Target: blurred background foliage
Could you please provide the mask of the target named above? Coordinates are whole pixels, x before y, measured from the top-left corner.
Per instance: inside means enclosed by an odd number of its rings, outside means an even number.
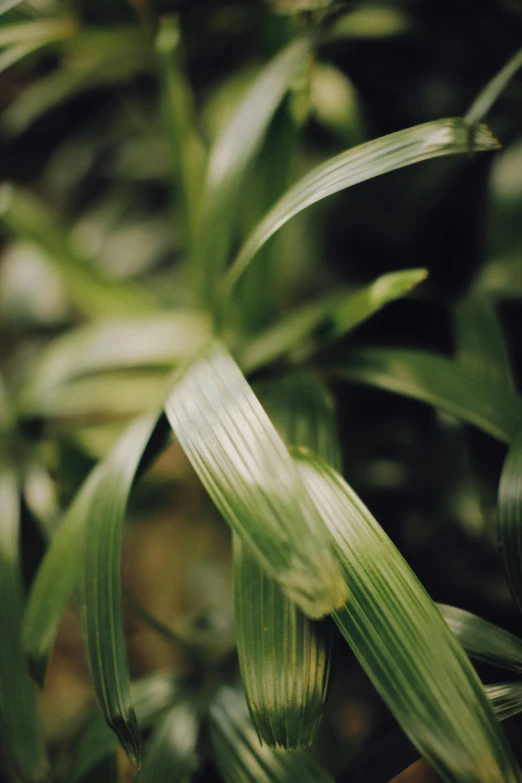
[[[421,122],[462,114],[482,87],[516,50],[522,38],[521,0],[378,2],[310,3],[288,0],[261,2],[201,0],[36,0],[18,3],[0,1],[0,214],[3,227],[0,266],[0,352],[4,381],[21,423],[2,448],[23,476],[22,535],[26,586],[30,583],[49,534],[94,461],[105,454],[127,419],[162,402],[173,361],[205,343],[211,324],[198,308],[186,258],[183,176],[199,181],[203,152],[218,135],[263,64],[301,30],[318,27],[325,35],[272,121],[265,144],[245,180],[237,208],[234,247],[287,186],[315,164],[348,147]],[[334,348],[337,356],[354,344],[419,347],[455,353],[454,305],[470,290],[487,294],[502,320],[516,381],[522,374],[521,314],[522,278],[522,76],[517,75],[495,105],[487,121],[504,146],[497,155],[440,159],[367,182],[322,202],[293,220],[266,247],[266,273],[246,274],[234,327],[243,335],[253,334],[296,305],[337,286],[352,286],[397,268],[428,267],[430,279],[407,300],[393,303]],[[353,487],[360,492],[435,600],[463,607],[519,633],[520,625],[496,549],[496,490],[505,449],[489,437],[415,402],[371,389],[335,384],[345,460]],[[229,536],[178,448],[171,444],[133,494],[124,550],[125,613],[130,669],[135,677],[162,669],[190,672],[193,658],[144,618],[143,607],[211,662],[234,649]],[[337,669],[316,751],[335,774],[393,722],[345,645],[339,642]],[[57,764],[88,715],[92,700],[74,611],[67,610],[42,696],[45,729]],[[160,18],[169,20],[168,57],[177,57],[194,93],[177,96],[190,103],[196,133],[188,128],[188,176],[162,99],[170,77],[156,29]],[[172,346],[172,314],[185,325],[178,346]],[[127,320],[107,334],[106,318],[115,314]],[[126,350],[143,355],[143,363],[128,367]],[[67,377],[72,357],[82,361],[77,373]],[[499,674],[484,667],[490,683]]]

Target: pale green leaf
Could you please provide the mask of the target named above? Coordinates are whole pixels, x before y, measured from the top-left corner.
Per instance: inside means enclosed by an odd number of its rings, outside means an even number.
[[[24,619],[24,646],[34,678],[43,683],[48,659],[54,643],[59,623],[67,602],[77,582],[83,554],[86,527],[97,520],[111,520],[116,516],[123,517],[127,500],[134,476],[155,425],[156,418],[147,418],[133,423],[119,440],[111,454],[94,468],[86,479],[55,534],[41,564],[32,586]]]
[[[21,632],[23,609],[23,596],[20,541],[20,499],[15,474],[3,468],[0,474],[0,622],[2,637],[0,645],[0,746],[24,783],[37,783],[46,777],[47,764],[43,734],[35,688],[26,671],[21,641]]]
[[[200,726],[200,717],[193,703],[184,700],[172,708],[165,716],[154,732],[146,753],[142,770],[136,778],[136,783],[188,783],[197,766],[197,745]]]
[[[513,716],[522,712],[522,683],[518,682],[512,683],[504,683],[485,686],[485,691],[499,720],[505,720]]]
[[[341,363],[337,362],[334,373],[347,380],[373,386],[407,396],[432,405],[467,423],[472,424],[504,442],[509,442],[522,425],[522,399],[503,385],[489,382],[463,368],[456,362],[442,356],[421,351],[393,349],[362,349],[351,351]]]
[[[282,592],[236,535],[233,542],[236,637],[241,674],[251,716],[262,741],[273,747],[295,748],[308,746],[312,741],[319,724],[326,696],[329,677],[330,631],[325,625],[309,620]],[[262,386],[260,397],[265,409],[287,446],[308,446],[338,468],[340,456],[333,402],[317,378],[311,373],[302,372]]]
[[[513,77],[522,65],[522,49],[520,49],[481,91],[468,110],[465,116],[465,121],[472,127],[483,120],[493,105],[505,89],[509,82]]]
[[[121,552],[122,530],[129,493],[137,470],[146,447],[152,436],[158,420],[156,415],[137,420],[120,440],[105,464],[101,465],[102,477],[89,500],[87,511],[88,517],[83,534],[78,598],[85,650],[96,697],[108,724],[116,733],[123,748],[133,763],[140,765],[140,736],[135,712],[131,702],[129,676],[127,665],[122,613],[121,582]]]
[[[240,249],[224,279],[224,292],[228,293],[243,273],[255,255],[271,236],[295,215],[315,203],[348,187],[381,175],[431,158],[464,153],[469,149],[468,128],[462,119],[456,118],[430,122],[397,132],[363,144],[340,154],[313,169],[292,187],[274,206],[260,222]],[[499,145],[485,126],[480,126],[474,137],[473,146],[474,151],[484,151],[496,149]]]
[[[24,0],[0,0],[0,15],[1,15],[14,8]]]
[[[344,608],[334,613],[334,618],[360,663],[407,736],[444,779],[450,781],[519,781],[519,771],[508,744],[486,698],[481,684],[462,648],[448,628],[437,609],[403,558],[360,499],[336,472],[311,454],[296,452],[296,461],[308,490],[333,538],[351,595]]]
[[[295,361],[302,361],[323,348],[330,341],[337,339],[363,322],[391,301],[404,296],[414,287],[426,278],[428,272],[423,269],[412,269],[385,274],[358,290],[332,294],[299,308],[246,344],[239,352],[239,363],[248,371],[254,370],[287,354]]]
[[[332,779],[309,752],[273,750],[265,745],[261,745],[250,721],[246,704],[242,695],[231,687],[220,688],[213,701],[210,710],[210,734],[211,750],[225,783],[304,783],[333,783]]]
[[[211,302],[215,296],[215,286],[226,265],[233,236],[235,214],[245,174],[260,149],[272,117],[299,71],[304,65],[311,44],[304,39],[293,42],[273,59],[260,73],[211,149],[202,198],[202,210],[199,229],[199,240],[194,261],[194,285],[204,301]]]
[[[267,572],[306,613],[319,618],[344,602],[346,591],[321,521],[309,499],[286,447],[228,351],[218,343],[213,343],[176,377],[166,405],[167,417],[180,443],[214,502],[228,523],[256,556]]]
[[[518,605],[522,611],[522,433],[518,432],[511,445],[503,466],[501,476],[498,493],[498,535],[504,566],[511,590]]]
[[[438,608],[449,627],[470,657],[492,665],[515,671],[522,672],[522,639],[495,625],[467,611],[451,606],[439,604]]]
[[[458,302],[454,309],[454,323],[457,360],[461,366],[476,376],[481,376],[489,382],[499,384],[513,390],[514,386],[508,352],[501,325],[494,307],[487,300],[470,294]]]
[[[72,240],[68,232],[35,196],[9,185],[3,185],[0,194],[0,219],[10,231],[20,238],[31,242],[37,245],[43,256],[58,273],[65,283],[69,293],[76,305],[89,316],[111,316],[133,312],[150,311],[154,305],[154,301],[150,293],[134,283],[117,281],[107,278],[102,271]]]

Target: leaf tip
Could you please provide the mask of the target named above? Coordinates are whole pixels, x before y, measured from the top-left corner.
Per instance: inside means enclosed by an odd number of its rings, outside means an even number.
[[[41,690],[44,687],[48,662],[48,656],[45,654],[33,654],[29,653],[27,659],[27,666],[30,677],[36,683]]]
[[[133,708],[131,708],[125,716],[120,713],[116,715],[112,715],[107,721],[110,728],[115,732],[124,751],[131,762],[137,769],[141,769],[141,741],[137,719]]]

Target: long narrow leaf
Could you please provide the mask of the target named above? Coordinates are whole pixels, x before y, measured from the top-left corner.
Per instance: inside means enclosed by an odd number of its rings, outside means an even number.
[[[295,748],[308,746],[312,742],[320,720],[326,696],[329,676],[329,630],[325,625],[309,620],[282,592],[236,535],[234,539],[234,586],[237,647],[242,678],[252,719],[261,739],[273,747]],[[333,404],[327,392],[312,373],[296,373],[276,382],[262,386],[260,400],[287,446],[304,446],[314,450],[336,468],[341,463]]]
[[[339,475],[316,457],[296,451],[296,461],[306,485],[332,536],[350,588],[350,598],[345,607],[334,614],[335,620],[367,674],[405,732],[423,755],[446,781],[520,781],[519,771],[508,744],[486,698],[481,684],[462,648],[448,628],[426,592],[398,551],[358,497]]]
[[[160,21],[160,27],[156,44],[158,67],[160,79],[163,121],[167,140],[171,151],[175,195],[180,197],[182,207],[184,236],[188,255],[196,245],[198,200],[201,183],[201,170],[203,162],[203,148],[194,131],[193,118],[192,94],[183,67],[180,54],[181,42],[181,33],[178,21],[172,18]]]
[[[514,683],[505,683],[485,686],[485,691],[499,720],[505,720],[513,716],[522,712],[522,683],[516,682]]]
[[[498,535],[505,570],[514,598],[522,611],[522,434],[519,432],[513,442],[503,465],[498,494]]]
[[[301,361],[329,342],[347,333],[370,317],[387,304],[396,299],[402,297],[427,277],[427,269],[411,269],[382,275],[374,281],[356,291],[331,295],[298,309],[252,340],[240,352],[240,364],[249,372],[285,355],[297,356]]]
[[[197,746],[200,724],[199,716],[194,704],[185,700],[175,706],[169,711],[155,731],[145,757],[143,768],[136,778],[136,783],[188,783],[197,766]]]
[[[210,715],[210,732],[211,750],[225,783],[304,783],[333,783],[332,779],[308,751],[277,751],[261,745],[249,718],[246,704],[241,693],[227,686],[219,691],[211,704]]]
[[[507,85],[522,65],[522,48],[515,53],[515,54],[508,62],[493,78],[484,88],[473,102],[465,116],[465,121],[472,127],[483,120],[495,102],[505,89]]]
[[[155,419],[147,419],[133,423],[120,439],[111,454],[90,473],[69,509],[51,542],[32,586],[24,619],[24,645],[33,675],[39,682],[43,682],[48,659],[54,643],[59,623],[67,602],[77,582],[82,559],[86,526],[98,518],[106,518],[108,514],[123,516],[127,500],[136,470],[154,427]]]
[[[310,501],[286,448],[232,357],[219,343],[215,343],[193,361],[176,379],[166,405],[167,417],[182,446],[211,497],[226,520],[265,567],[268,573],[309,616],[320,617],[343,603],[346,597],[346,588],[341,578],[322,523]]]
[[[491,383],[497,383],[513,390],[514,386],[506,343],[502,332],[502,328],[497,315],[492,305],[482,298],[474,296],[467,296],[456,305],[454,311],[454,321],[457,358],[462,367],[477,376],[481,376]]]
[[[438,604],[438,607],[444,619],[468,655],[472,658],[513,671],[522,672],[522,639],[495,625],[467,611],[451,606]]]
[[[445,411],[467,423],[473,424],[501,441],[509,442],[522,425],[522,399],[503,385],[486,382],[483,377],[472,374],[447,358],[421,351],[389,349],[364,349],[351,352],[344,361],[334,368],[334,373],[347,380],[365,384],[401,394],[430,404]]]
[[[211,302],[215,295],[215,286],[225,266],[231,243],[236,208],[245,173],[259,150],[273,115],[303,64],[310,49],[310,43],[304,39],[294,42],[274,58],[263,70],[252,86],[211,150],[202,199],[203,203],[198,244],[194,261],[195,286],[204,301]]]
[[[50,265],[57,271],[66,284],[69,292],[76,305],[88,315],[94,316],[119,314],[149,311],[154,307],[154,300],[149,292],[130,282],[118,282],[106,277],[70,238],[67,231],[43,205],[34,196],[6,184],[0,193],[0,219],[10,231],[18,237],[32,242],[37,245]]]
[[[23,610],[23,595],[20,552],[20,501],[16,478],[12,472],[4,469],[0,474],[0,624],[2,636],[0,646],[0,744],[24,783],[36,783],[44,779],[47,766],[43,734],[35,688],[26,671],[21,641],[21,630]]]
[[[95,693],[108,725],[115,731],[123,748],[133,763],[140,766],[140,736],[135,712],[131,702],[129,677],[123,628],[121,588],[121,551],[122,531],[128,496],[143,453],[157,423],[157,416],[148,416],[135,422],[115,448],[103,473],[103,483],[97,486],[90,500],[88,511],[88,523],[85,527],[81,574],[79,582],[79,597],[84,645]]]
[[[375,177],[432,158],[463,153],[469,150],[468,127],[461,118],[434,121],[400,131],[366,143],[339,155],[315,168],[291,188],[275,205],[258,225],[241,248],[224,280],[225,292],[229,292],[257,252],[272,235],[295,215],[320,200],[351,186]],[[473,146],[474,151],[494,150],[499,146],[486,127],[481,126],[474,135]]]

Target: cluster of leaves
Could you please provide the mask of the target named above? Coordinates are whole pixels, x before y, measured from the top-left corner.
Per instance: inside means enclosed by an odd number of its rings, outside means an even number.
[[[428,276],[423,268],[386,273],[361,288],[337,288],[296,307],[283,300],[301,272],[288,282],[280,268],[289,255],[279,238],[299,240],[286,233],[307,207],[351,186],[429,159],[494,151],[500,146],[481,120],[521,64],[520,53],[488,84],[464,117],[435,120],[355,145],[363,131],[358,98],[341,72],[319,61],[323,42],[357,35],[365,12],[326,15],[310,29],[279,19],[277,53],[235,93],[237,85],[226,84],[215,106],[197,111],[184,64],[182,26],[172,16],[155,20],[148,5],[135,1],[142,22],[116,30],[84,26],[65,3],[1,5],[2,67],[41,67],[41,72],[9,105],[2,118],[3,132],[16,136],[79,93],[154,74],[160,93],[159,123],[129,93],[121,99],[126,121],[87,129],[67,140],[58,149],[42,179],[41,190],[62,208],[95,171],[115,185],[105,190],[101,219],[89,203],[69,228],[43,197],[10,184],[1,192],[1,218],[11,239],[4,268],[35,277],[37,287],[56,285],[56,307],[39,314],[48,327],[70,327],[25,358],[26,343],[11,352],[2,399],[0,570],[0,722],[3,747],[14,775],[29,783],[60,775],[47,758],[34,681],[42,685],[65,605],[75,593],[91,677],[99,708],[68,761],[67,780],[81,781],[119,745],[140,770],[138,780],[190,780],[208,754],[225,781],[332,781],[309,749],[321,720],[330,676],[332,619],[411,744],[448,781],[518,781],[521,772],[498,720],[522,711],[521,683],[483,686],[468,657],[521,671],[522,641],[459,608],[436,606],[400,552],[343,476],[338,420],[330,383],[364,384],[418,399],[510,445],[499,488],[499,528],[505,567],[515,598],[522,605],[521,524],[522,401],[514,385],[486,271],[454,309],[457,355],[451,358],[422,350],[355,348],[340,340],[386,305],[407,295]],[[203,663],[190,678],[161,673],[131,683],[126,658],[120,574],[123,525],[131,489],[164,445],[170,429],[232,533],[235,619],[241,686],[226,662],[211,669]],[[43,441],[55,443],[61,430],[96,462],[65,511],[35,498],[34,475],[50,489],[56,481],[34,433],[35,421],[44,425]],[[169,234],[157,227],[152,209],[137,216],[128,207],[137,183],[122,186],[125,176],[135,177],[140,187],[169,184],[178,257],[175,274],[163,275],[160,261],[173,255]],[[299,173],[298,142],[310,114],[345,139],[346,150]],[[31,511],[48,543],[26,598],[20,539],[21,502]],[[412,747],[398,743],[387,768],[377,748],[373,780],[385,780],[412,760]],[[117,268],[122,247],[131,254],[136,243],[134,275]],[[114,252],[114,214],[128,213]],[[136,226],[158,240],[146,247],[130,229]],[[382,17],[395,31],[405,20],[382,9]],[[120,154],[108,172],[102,154],[116,151]],[[361,773],[356,762],[345,774],[353,782]],[[323,98],[328,88],[335,92],[334,106]]]

